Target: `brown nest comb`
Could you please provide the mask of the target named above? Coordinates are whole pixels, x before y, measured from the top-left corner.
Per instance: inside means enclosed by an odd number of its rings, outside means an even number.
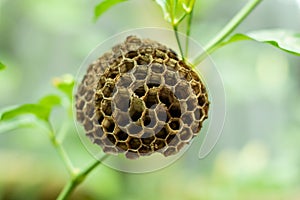
[[[207,118],[209,105],[208,96],[204,85],[195,71],[178,57],[175,52],[160,43],[147,39],[140,39],[134,36],[129,36],[124,43],[114,46],[111,52],[107,52],[90,65],[79,86],[76,95],[76,106],[77,120],[83,125],[87,135],[92,142],[100,146],[104,152],[112,154],[125,153],[126,157],[132,159],[158,152],[168,156],[176,154],[196,136],[201,129],[203,121]]]

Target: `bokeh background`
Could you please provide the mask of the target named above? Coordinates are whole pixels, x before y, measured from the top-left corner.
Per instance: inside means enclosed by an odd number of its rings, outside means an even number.
[[[226,104],[227,114],[224,129],[216,147],[205,159],[199,160],[197,156],[198,149],[193,147],[171,166],[155,172],[143,174],[131,174],[119,172],[104,166],[98,167],[76,191],[72,197],[74,199],[136,200],[141,199],[148,200],[153,199],[168,200],[233,199],[296,200],[300,198],[300,57],[293,56],[269,46],[253,42],[240,42],[225,47],[211,55],[223,79],[226,95]],[[91,50],[104,40],[114,34],[134,28],[153,27],[172,28],[163,19],[161,9],[152,0],[133,0],[118,5],[103,15],[95,24],[92,19],[94,6],[100,1],[69,0],[65,1],[55,0],[50,1],[24,0],[1,0],[0,9],[0,59],[9,67],[0,73],[0,109],[13,105],[34,102],[43,95],[56,92],[51,83],[52,78],[68,73],[75,75],[80,65]],[[63,164],[50,143],[46,134],[36,127],[28,127],[0,134],[0,199],[54,199],[67,181],[68,176]],[[300,31],[300,2],[296,0],[266,0],[238,27],[237,32],[245,32],[253,30],[271,28],[282,28]],[[211,1],[197,0],[191,36],[203,45],[218,32],[226,23],[247,1],[243,0]],[[93,159],[82,145],[72,125],[64,144],[75,166],[83,167]],[[53,114],[53,120],[57,128],[63,124],[72,122],[59,120],[64,110],[57,109]]]

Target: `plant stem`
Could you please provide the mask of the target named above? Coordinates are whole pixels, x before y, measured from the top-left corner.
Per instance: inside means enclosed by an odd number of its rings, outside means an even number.
[[[172,24],[175,35],[176,40],[179,48],[182,59],[185,60],[185,59],[182,47],[179,36],[178,31],[178,25],[176,24]]]
[[[61,192],[58,197],[57,200],[63,200],[67,199],[80,183],[82,183],[91,171],[97,167],[104,159],[108,157],[108,155],[106,154],[99,160],[97,160],[92,163],[87,167],[80,172],[76,174],[70,179]]]
[[[242,23],[245,18],[254,10],[257,5],[263,1],[264,0],[252,0],[246,4],[229,22],[218,34],[218,35],[211,40],[204,48],[204,52],[202,53],[198,56],[196,58],[193,62],[194,66],[196,66],[202,62],[206,57],[217,49],[222,41],[228,37],[235,29],[238,25]]]
[[[66,167],[69,174],[72,175],[73,175],[74,171],[74,169],[73,165],[66,152],[61,144],[57,139],[52,126],[49,122],[48,124],[49,130],[49,135],[51,142],[54,147],[65,164]]]
[[[189,45],[189,38],[191,31],[191,27],[193,15],[193,11],[194,9],[192,8],[190,13],[188,15],[187,27],[186,31],[186,35],[185,50],[185,57],[188,57]]]

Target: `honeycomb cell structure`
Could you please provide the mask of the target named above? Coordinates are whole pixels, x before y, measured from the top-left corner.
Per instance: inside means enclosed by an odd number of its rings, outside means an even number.
[[[174,51],[159,43],[148,39],[141,39],[135,36],[129,36],[124,43],[114,46],[111,51],[106,53],[91,64],[78,87],[76,95],[76,112],[78,122],[82,124],[88,137],[96,144],[100,146],[104,152],[111,154],[124,153],[127,158],[132,159],[150,155],[157,152],[167,156],[176,154],[194,138],[200,130],[203,122],[208,116],[209,103],[206,89],[199,76],[189,65],[179,58]]]

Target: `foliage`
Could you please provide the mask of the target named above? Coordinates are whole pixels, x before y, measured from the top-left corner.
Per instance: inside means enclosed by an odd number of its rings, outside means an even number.
[[[126,0],[105,0],[99,3],[99,4],[95,6],[94,13],[94,19],[96,20],[104,13],[108,10],[115,5],[120,3],[123,2],[128,1]]]
[[[0,60],[0,71],[5,69],[6,67]]]
[[[225,41],[220,44],[220,46],[223,46],[229,44],[233,42],[236,42],[244,40],[250,40],[268,44],[273,45],[273,46],[278,48],[289,53],[300,56],[300,33],[297,33],[293,31],[280,29],[272,29],[270,30],[263,30],[253,31],[248,33],[242,34],[241,33],[233,35],[232,37]]]
[[[64,199],[74,190],[76,186],[80,184],[88,174],[91,171],[101,162],[98,160],[88,167],[78,173],[74,172],[71,164],[61,145],[57,140],[52,128],[49,118],[54,108],[58,106],[64,106],[64,103],[67,98],[68,104],[66,105],[71,106],[73,95],[73,90],[75,83],[74,78],[70,75],[66,75],[53,80],[54,85],[61,94],[49,94],[43,97],[36,103],[25,104],[6,109],[0,115],[0,124],[1,130],[8,130],[20,127],[24,125],[42,122],[47,124],[50,132],[50,138],[54,146],[57,150],[66,164],[71,176],[70,180],[61,194],[60,198]],[[253,10],[261,0],[252,0],[249,5],[242,9],[224,29],[220,31],[220,34],[212,39],[212,43],[207,45],[206,53],[210,54],[219,48],[235,42],[249,40],[272,45],[282,50],[297,56],[300,56],[300,33],[289,30],[275,29],[277,30],[259,30],[246,33],[237,33],[230,37],[229,36],[235,29]],[[185,32],[188,37],[190,32],[193,11],[196,0],[154,0],[162,9],[166,21],[170,23],[174,30],[175,35],[183,58],[187,55],[188,45],[187,41],[185,45],[186,52],[183,53],[181,42],[178,38],[178,27],[182,21],[188,17],[187,26]],[[114,6],[128,0],[104,0],[95,7],[94,14],[95,20],[102,16],[103,14]],[[29,115],[34,116],[34,120],[21,120],[24,115]],[[0,61],[0,71],[7,67]],[[201,53],[198,57],[201,62],[203,56]]]

